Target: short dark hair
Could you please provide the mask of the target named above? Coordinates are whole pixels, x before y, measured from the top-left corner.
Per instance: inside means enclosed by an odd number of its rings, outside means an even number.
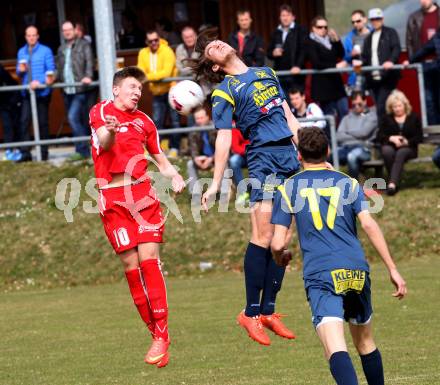
[[[302,97],[305,93],[304,92],[304,89],[300,87],[293,87],[289,89],[288,94],[292,94],[293,95],[299,93]]]
[[[200,57],[193,59],[194,58],[185,59],[184,63],[190,67],[192,71],[195,75],[197,80],[207,81],[213,83],[220,83],[224,78],[226,74],[222,71],[215,72],[211,69],[215,63],[211,60],[205,57],[205,49],[207,45],[218,38],[218,27],[211,27],[213,28],[208,28],[199,33],[194,50],[195,52],[199,53]]]
[[[365,17],[366,16],[364,11],[359,9],[355,10],[351,13],[351,17],[352,16],[355,14],[359,14],[363,17]]]
[[[280,13],[284,11],[288,12],[292,14],[294,14],[292,6],[291,6],[287,4],[282,4],[279,9],[279,13]]]
[[[243,8],[241,9],[239,9],[236,13],[237,16],[242,15],[246,13],[249,13],[247,14],[251,15],[251,13],[249,9]]]
[[[298,149],[304,161],[311,163],[321,163],[327,159],[328,147],[329,145],[327,137],[322,129],[318,127],[306,127],[298,130]]]
[[[314,17],[311,22],[311,26],[314,27],[315,27],[318,21],[323,20],[327,22],[328,22],[326,18],[325,17],[321,15],[318,15]]]
[[[155,33],[159,35],[160,36],[159,32],[155,29],[150,29],[146,31],[146,35],[149,35]]]
[[[363,101],[364,99],[365,101],[366,97],[365,93],[361,90],[353,90],[350,96],[350,98],[353,102],[356,98],[361,97]]]
[[[140,83],[144,83],[146,80],[145,74],[142,70],[135,66],[129,66],[123,68],[115,73],[113,79],[113,86],[118,86],[121,82],[127,78],[132,77],[139,81]]]

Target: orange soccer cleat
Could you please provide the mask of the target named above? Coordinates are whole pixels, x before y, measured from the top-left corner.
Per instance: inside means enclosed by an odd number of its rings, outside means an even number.
[[[158,364],[158,368],[159,367],[167,366],[166,365],[168,362],[168,347],[171,342],[160,338],[154,338],[151,346],[144,359],[145,362],[152,365]]]
[[[278,313],[274,313],[271,315],[261,315],[261,322],[263,326],[271,330],[276,334],[284,338],[291,339],[295,339],[294,333],[285,326],[279,318],[285,316]]]
[[[249,317],[245,315],[244,311],[241,311],[237,318],[237,323],[241,326],[246,329],[250,338],[263,345],[270,345],[270,340],[268,336],[265,332],[259,316],[253,317]]]

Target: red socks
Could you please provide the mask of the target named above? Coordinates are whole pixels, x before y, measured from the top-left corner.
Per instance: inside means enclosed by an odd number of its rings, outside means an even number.
[[[155,326],[154,331],[154,336],[157,338],[161,338],[167,341],[169,340],[168,329],[168,310],[166,288],[162,272],[161,273],[160,262],[158,259],[150,259],[141,262],[140,266],[148,300]]]
[[[133,269],[135,270],[126,271],[125,273],[128,283],[131,295],[140,315],[142,319],[145,323],[153,336],[155,327],[154,328],[153,316],[150,307],[148,303],[143,281],[140,269]]]

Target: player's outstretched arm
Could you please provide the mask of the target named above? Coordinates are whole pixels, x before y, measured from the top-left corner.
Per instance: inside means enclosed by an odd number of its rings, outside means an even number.
[[[185,186],[184,180],[175,168],[169,161],[166,156],[162,152],[157,154],[151,154],[156,163],[159,170],[161,174],[168,178],[172,179],[172,188],[174,192],[178,193],[182,192]]]
[[[284,110],[285,116],[287,120],[287,123],[293,135],[293,139],[296,145],[297,143],[298,145],[298,130],[300,129],[300,125],[290,109],[288,103],[284,100],[282,105]]]
[[[205,211],[208,211],[208,206],[207,204],[211,197],[216,194],[220,187],[221,182],[229,157],[232,139],[232,129],[219,129],[217,133],[216,141],[215,146],[214,167],[214,171],[213,180],[210,186],[207,190],[202,197],[202,205]]]
[[[402,299],[407,293],[406,283],[398,271],[396,266],[390,253],[385,239],[379,226],[368,211],[364,210],[357,215],[365,232],[373,245],[378,252],[389,272],[391,281],[396,288],[396,290],[392,296]]]

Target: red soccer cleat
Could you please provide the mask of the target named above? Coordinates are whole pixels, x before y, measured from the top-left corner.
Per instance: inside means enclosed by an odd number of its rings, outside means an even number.
[[[144,359],[145,362],[152,365],[158,364],[166,358],[166,362],[164,366],[168,363],[168,357],[164,357],[168,355],[168,348],[170,341],[166,341],[160,338],[154,338],[151,346]]]
[[[265,332],[259,316],[253,317],[249,317],[245,315],[244,311],[241,311],[237,318],[237,323],[241,326],[246,329],[250,338],[263,345],[270,345],[270,340],[268,336]]]
[[[266,315],[260,315],[262,325],[267,328],[271,330],[276,334],[284,338],[291,339],[295,339],[294,333],[285,326],[279,318],[285,316],[278,313],[274,313],[268,316]]]

